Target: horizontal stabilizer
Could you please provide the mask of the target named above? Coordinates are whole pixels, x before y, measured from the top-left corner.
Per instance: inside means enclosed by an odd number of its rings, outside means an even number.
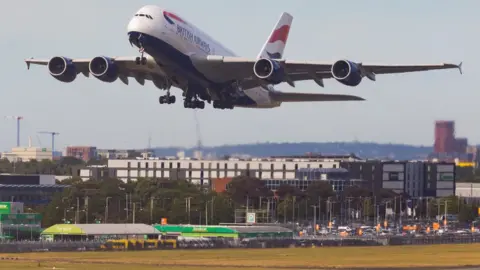
[[[348,95],[326,94],[302,93],[296,93],[274,92],[270,93],[272,99],[279,102],[304,102],[327,101],[363,101],[366,99],[356,96]]]

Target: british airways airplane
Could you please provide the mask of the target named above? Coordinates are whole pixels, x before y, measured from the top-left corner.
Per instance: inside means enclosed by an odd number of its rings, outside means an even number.
[[[205,108],[205,102],[212,103],[215,109],[231,109],[235,107],[258,108],[272,108],[280,106],[284,102],[343,101],[356,101],[365,100],[360,97],[345,95],[302,93],[286,93],[275,90],[273,86],[285,82],[294,88],[296,81],[312,80],[324,88],[324,79],[333,78],[346,86],[358,86],[365,76],[374,82],[377,74],[386,74],[457,68],[461,71],[461,64],[407,65],[376,65],[360,63],[348,60],[341,60],[331,63],[284,60],[283,55],[293,18],[290,14],[283,12],[256,59],[239,57],[177,14],[157,6],[149,5],[138,10],[128,24],[129,43],[139,48],[140,57],[115,57],[99,56],[92,59],[73,59],[57,56],[48,60],[30,59],[25,60],[29,69],[31,64],[46,65],[51,75],[58,80],[67,83],[73,82],[80,72],[87,77],[91,75],[104,82],[112,83],[118,79],[125,84],[129,84],[129,78],[134,78],[139,84],[144,85],[146,80],[150,80],[158,88],[167,92],[158,99],[160,104],[174,104],[177,98],[169,92],[172,86],[182,90],[185,108]]]

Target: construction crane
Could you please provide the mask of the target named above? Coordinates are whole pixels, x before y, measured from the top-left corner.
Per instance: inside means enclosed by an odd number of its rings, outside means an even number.
[[[17,122],[17,147],[20,147],[20,121],[24,118],[21,116],[5,116],[5,120],[6,119],[16,120]]]
[[[37,132],[40,134],[50,134],[52,137],[52,142],[51,140],[52,145],[51,147],[52,151],[52,155],[54,154],[55,146],[55,136],[61,134],[57,132],[46,131]]]

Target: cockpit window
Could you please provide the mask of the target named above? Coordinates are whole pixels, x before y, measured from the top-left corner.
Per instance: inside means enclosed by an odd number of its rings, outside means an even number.
[[[136,14],[133,16],[145,17],[149,19],[153,20],[153,17],[151,15],[145,14]]]

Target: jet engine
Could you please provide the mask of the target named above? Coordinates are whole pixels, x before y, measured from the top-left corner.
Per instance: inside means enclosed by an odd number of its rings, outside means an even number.
[[[73,60],[63,57],[58,57],[58,56],[50,59],[48,63],[48,69],[51,75],[58,80],[64,82],[68,83],[72,82],[76,79],[77,75],[77,71],[75,66],[72,61]]]
[[[336,80],[345,85],[350,86],[355,86],[359,85],[362,80],[362,76],[360,68],[356,63],[346,60],[341,60],[336,62],[332,66],[332,70],[331,68],[332,75]]]
[[[254,68],[254,74],[259,78],[269,83],[274,84],[278,84],[283,82],[284,81],[285,73],[283,68],[277,61],[263,58],[263,59],[256,60],[258,61],[254,64],[253,70]]]
[[[113,59],[107,57],[101,56],[92,59],[89,64],[89,70],[92,75],[98,79],[104,82],[109,82],[109,83],[113,82],[117,80],[119,76],[118,67],[115,63]]]

